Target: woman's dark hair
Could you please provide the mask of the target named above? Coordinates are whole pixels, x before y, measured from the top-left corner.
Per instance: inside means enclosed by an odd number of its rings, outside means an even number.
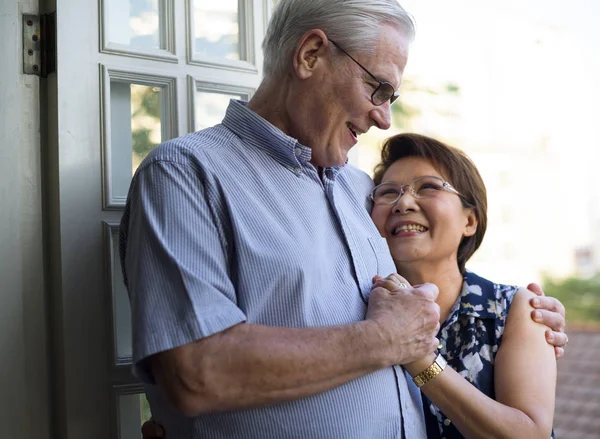
[[[476,232],[473,236],[463,237],[458,249],[457,260],[460,272],[464,273],[466,263],[479,247],[484,237],[487,225],[487,197],[485,185],[476,167],[469,157],[462,151],[429,137],[411,133],[405,133],[390,137],[384,143],[381,155],[381,162],[374,168],[374,181],[376,185],[380,184],[386,171],[398,160],[409,157],[417,157],[422,158],[431,163],[464,197],[461,201],[465,207],[469,207],[474,210],[478,223]]]

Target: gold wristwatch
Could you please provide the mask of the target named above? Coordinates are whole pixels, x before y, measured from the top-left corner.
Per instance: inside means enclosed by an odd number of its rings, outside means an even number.
[[[430,366],[422,372],[415,376],[413,380],[417,387],[421,387],[443,371],[446,366],[447,366],[447,362],[441,354],[438,354],[431,366]]]

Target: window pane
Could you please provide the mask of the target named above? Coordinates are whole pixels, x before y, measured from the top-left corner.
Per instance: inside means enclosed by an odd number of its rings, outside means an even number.
[[[119,197],[126,196],[131,179],[133,174],[145,156],[157,145],[162,142],[162,132],[161,113],[163,105],[163,91],[161,87],[142,85],[111,81],[110,90],[111,134],[111,177],[112,193]]]
[[[113,331],[114,345],[116,350],[117,360],[121,362],[126,361],[130,361],[132,356],[132,337],[131,310],[127,292],[124,283],[121,268],[119,254],[119,245],[118,228],[114,227],[111,231],[112,235],[112,257],[113,261],[112,272],[113,283],[112,288],[112,295],[113,305],[112,309],[114,326]]]
[[[238,60],[242,58],[240,46],[238,0],[221,0],[217,2],[210,0],[193,0],[193,36],[194,40],[193,45],[195,54],[205,57]]]
[[[161,124],[162,90],[160,87],[131,84],[131,113],[132,145],[133,159],[132,174],[136,170],[140,163],[154,147],[161,143],[162,139]]]
[[[162,44],[160,20],[161,13],[160,0],[106,0],[105,27],[107,31],[109,43],[116,43],[129,46],[135,48],[148,50],[157,49],[165,49]]]
[[[149,405],[144,394],[131,394],[127,395],[119,395],[118,405],[119,407],[119,436],[121,439],[140,438],[140,428],[143,423],[150,419],[151,415]]]
[[[198,130],[213,126],[221,122],[226,112],[230,99],[247,99],[247,96],[243,96],[240,94],[230,94],[201,90],[197,90],[195,98],[195,129]]]

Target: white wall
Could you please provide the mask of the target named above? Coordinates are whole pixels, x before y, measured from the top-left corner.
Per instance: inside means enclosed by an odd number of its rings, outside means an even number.
[[[46,317],[44,292],[39,119],[39,81],[37,77],[22,75],[21,30],[21,13],[37,13],[37,1],[1,0],[0,5],[0,432],[2,438],[28,439],[49,438],[46,339]]]

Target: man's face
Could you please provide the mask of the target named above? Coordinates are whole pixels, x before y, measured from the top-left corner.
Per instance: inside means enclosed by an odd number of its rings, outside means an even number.
[[[347,55],[339,51],[340,56],[306,84],[310,98],[307,111],[300,113],[300,123],[297,124],[299,141],[312,149],[312,164],[324,167],[344,164],[350,149],[356,145],[358,135],[365,133],[373,126],[384,130],[390,128],[390,102],[388,101],[379,106],[373,104],[370,97],[379,84]],[[397,91],[400,86],[407,59],[409,39],[403,32],[389,25],[384,25],[377,44],[371,48],[370,55],[349,53],[379,81],[391,83]],[[332,47],[334,53],[339,49]],[[338,42],[343,48],[343,42]]]

